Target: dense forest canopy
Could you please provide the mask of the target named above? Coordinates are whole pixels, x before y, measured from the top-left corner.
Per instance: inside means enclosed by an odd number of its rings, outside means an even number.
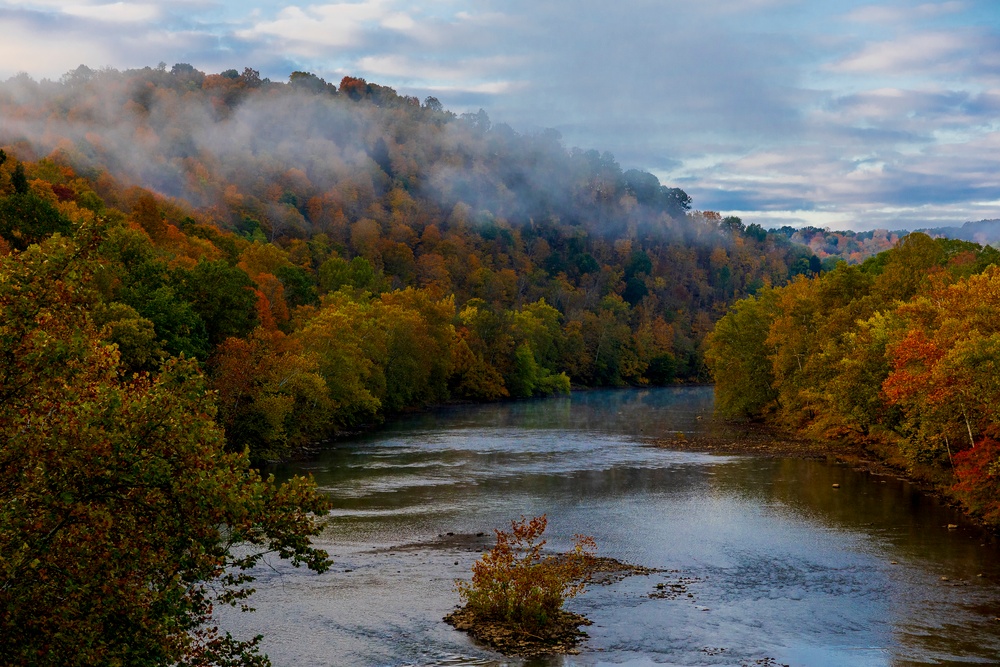
[[[125,72],[76,70],[57,83],[17,77],[0,86],[0,464],[0,647],[9,663],[34,665],[107,664],[264,665],[255,640],[239,641],[212,628],[213,604],[240,604],[250,592],[248,571],[269,551],[320,571],[328,566],[326,554],[308,545],[326,505],[310,481],[296,479],[279,486],[254,468],[336,433],[377,422],[386,415],[449,399],[490,400],[567,392],[571,382],[587,385],[658,384],[702,377],[701,339],[732,299],[816,269],[807,250],[734,219],[689,211],[690,199],[646,173],[621,169],[610,155],[564,149],[554,135],[521,136],[480,113],[455,117],[432,98],[421,103],[359,79],[345,79],[338,88],[306,73],[294,73],[287,85],[261,81],[252,70],[209,75],[181,66]]]
[[[716,325],[707,342],[707,359],[715,379],[717,407],[726,414],[765,418],[812,437],[864,443],[881,456],[943,486],[988,522],[1000,525],[1000,367],[1000,290],[999,251],[961,240],[935,239],[913,232],[891,250],[872,257],[859,266],[838,265],[835,270],[812,278],[800,277],[784,287],[767,288],[737,303]]]

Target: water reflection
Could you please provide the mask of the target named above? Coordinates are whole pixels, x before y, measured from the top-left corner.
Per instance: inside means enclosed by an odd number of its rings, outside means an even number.
[[[336,504],[325,540],[337,563],[333,571],[317,578],[279,564],[262,571],[255,616],[223,619],[239,633],[266,633],[265,648],[276,665],[512,665],[439,621],[457,601],[451,582],[466,575],[493,528],[519,515],[549,513],[551,545],[563,547],[577,531],[594,535],[604,554],[667,570],[651,577],[635,577],[610,587],[594,588],[571,605],[595,621],[585,654],[533,663],[548,667],[586,665],[837,665],[996,664],[1000,649],[999,549],[945,506],[894,478],[881,478],[823,462],[712,456],[650,447],[650,440],[679,432],[695,434],[730,427],[711,422],[711,389],[588,392],[565,399],[449,409],[412,419],[278,472],[310,471]],[[650,599],[656,583],[690,577],[689,598]],[[449,538],[447,533],[487,536],[467,541]]]

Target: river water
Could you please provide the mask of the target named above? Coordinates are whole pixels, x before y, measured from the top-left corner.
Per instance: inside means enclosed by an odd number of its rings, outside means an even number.
[[[567,398],[445,409],[399,422],[377,433],[340,445],[313,460],[282,466],[275,474],[311,473],[336,506],[320,542],[336,560],[332,571],[320,576],[275,562],[259,569],[254,614],[222,613],[222,624],[238,635],[264,633],[263,649],[277,666],[528,665],[550,667],[625,665],[843,666],[1000,665],[1000,547],[954,511],[895,477],[882,477],[826,462],[678,452],[653,446],[654,439],[712,433],[728,427],[711,420],[711,388],[591,391]],[[565,549],[576,532],[595,537],[599,554],[664,571],[590,589],[567,605],[593,620],[582,654],[525,662],[497,655],[440,621],[458,602],[453,581],[469,577],[471,564],[492,541],[492,528],[508,526],[512,518],[547,513],[549,546]],[[654,595],[682,583],[685,591],[671,600]]]

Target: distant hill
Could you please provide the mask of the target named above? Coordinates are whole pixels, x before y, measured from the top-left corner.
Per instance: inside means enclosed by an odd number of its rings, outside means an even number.
[[[910,230],[889,230],[881,229],[858,232],[849,230],[839,231],[810,226],[799,228],[785,226],[768,230],[768,234],[786,237],[791,243],[806,246],[821,262],[824,270],[832,269],[840,260],[853,264],[859,264],[869,257],[894,247],[898,241],[909,234]],[[976,222],[967,222],[961,226],[916,229],[931,236],[975,242],[981,245],[1000,246],[1000,219],[990,219]]]
[[[792,243],[807,246],[821,262],[825,270],[831,269],[840,261],[845,261],[851,264],[859,264],[869,257],[893,248],[900,239],[908,234],[908,230],[897,230],[891,231],[882,229],[859,232],[848,230],[838,231],[810,226],[799,228],[785,226],[768,230],[768,234],[785,236]]]
[[[11,252],[19,251],[53,232],[73,228],[50,207],[81,208],[109,222],[125,220],[166,266],[145,289],[164,297],[158,301],[137,290],[111,297],[137,311],[151,339],[169,341],[167,352],[217,362],[230,337],[252,347],[250,324],[231,335],[225,330],[237,317],[193,314],[193,290],[209,280],[177,271],[219,271],[243,297],[251,283],[268,307],[243,313],[245,322],[271,322],[283,332],[349,330],[344,324],[320,326],[341,305],[361,327],[375,321],[373,308],[402,309],[393,300],[448,300],[442,320],[455,328],[455,363],[478,374],[467,385],[453,372],[450,396],[532,396],[534,388],[511,378],[514,369],[539,364],[582,385],[662,384],[706,378],[700,351],[703,337],[732,301],[823,268],[809,249],[717,212],[691,210],[691,197],[648,172],[622,168],[611,154],[565,147],[555,131],[521,134],[484,112],[454,114],[431,96],[422,101],[360,78],[344,77],[338,86],[305,72],[292,72],[287,83],[269,81],[250,68],[207,74],[181,62],[173,66],[121,71],[80,67],[55,82],[18,75],[0,84],[0,147],[9,157],[0,176],[0,238]],[[396,381],[373,374],[359,395],[373,397],[335,424],[353,427],[364,416],[430,401],[424,394],[385,400],[382,389]],[[558,340],[544,345],[513,334],[525,308],[543,309]],[[393,374],[403,367],[394,355]]]
[[[1000,219],[986,219],[976,222],[967,222],[960,227],[944,227],[923,229],[919,230],[933,236],[938,236],[975,242],[984,245],[991,245],[996,246],[1000,241]]]

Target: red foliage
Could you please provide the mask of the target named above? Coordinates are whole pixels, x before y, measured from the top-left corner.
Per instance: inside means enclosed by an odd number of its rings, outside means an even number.
[[[928,339],[924,332],[919,330],[911,330],[901,342],[889,348],[888,353],[891,361],[892,369],[883,384],[883,392],[890,403],[897,404],[911,400],[918,394],[925,392],[927,379],[935,365],[945,355],[945,351],[938,346],[935,341]]]
[[[76,199],[76,194],[73,189],[65,185],[59,184],[52,184],[51,189],[52,191],[60,201],[70,201]]]
[[[994,524],[1000,522],[1000,442],[991,437],[985,437],[976,446],[956,454],[954,458],[955,473],[958,479],[953,489],[974,514],[979,515],[986,521]]]
[[[340,92],[347,95],[355,100],[360,99],[366,95],[368,91],[368,85],[365,79],[348,76],[344,76],[340,84]]]

